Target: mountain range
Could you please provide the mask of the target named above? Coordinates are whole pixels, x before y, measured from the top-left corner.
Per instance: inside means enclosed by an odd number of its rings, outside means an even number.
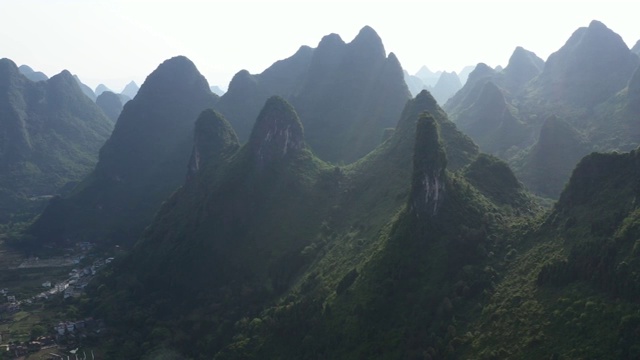
[[[629,151],[639,145],[638,128],[633,122],[640,114],[632,108],[633,75],[640,64],[640,58],[628,48],[620,36],[598,21],[593,21],[588,26],[576,30],[563,46],[544,61],[531,52],[519,47],[513,53],[506,68],[498,72],[483,64],[478,65],[465,85],[444,107],[458,125],[477,142],[480,148],[509,162],[521,180],[536,194],[557,199],[568,179],[570,174],[579,159],[594,150],[602,151],[615,150]],[[556,119],[552,123],[564,123],[561,133],[550,135],[547,124],[550,118]],[[562,156],[554,158],[555,165],[550,164],[547,155],[557,148],[565,149]],[[547,182],[549,176],[555,180]]]
[[[98,150],[109,136],[113,127],[113,122],[91,101],[84,95],[75,79],[67,70],[50,78],[36,81],[29,80],[11,60],[3,58],[0,62],[0,132],[2,139],[0,149],[0,194],[1,201],[0,218],[3,223],[16,216],[14,221],[27,219],[42,207],[43,199],[68,191],[71,184],[79,182],[96,163]],[[26,218],[20,217],[23,212]]]
[[[79,241],[95,242],[101,255],[118,243],[124,251],[86,287],[86,295],[55,303],[57,314],[68,306],[73,312],[105,321],[107,326],[97,344],[108,359],[197,359],[632,359],[640,357],[640,209],[640,164],[637,123],[640,100],[640,59],[607,27],[596,21],[576,31],[546,62],[524,48],[516,47],[505,69],[477,64],[462,88],[441,107],[432,92],[423,89],[411,99],[399,59],[386,52],[376,32],[367,26],[348,44],[335,34],[325,36],[316,48],[303,46],[292,56],[274,64],[259,75],[240,70],[219,98],[191,61],[182,55],[167,60],[149,75],[133,99],[122,107],[113,131],[100,150],[97,165],[70,193],[52,200],[22,238],[33,254],[44,245],[60,249]],[[10,159],[21,159],[38,140],[30,131],[29,104],[50,104],[68,115],[67,104],[103,115],[117,113],[119,96],[106,91],[91,103],[69,71],[40,82],[29,81],[10,60],[1,60],[0,79],[7,78],[5,102],[0,99],[5,139],[20,139],[6,147]],[[548,202],[531,193],[558,199]],[[443,89],[449,75],[441,74]]]

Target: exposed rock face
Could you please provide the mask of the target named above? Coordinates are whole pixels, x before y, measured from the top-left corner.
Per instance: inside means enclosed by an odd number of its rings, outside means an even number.
[[[447,162],[446,155],[439,136],[439,129],[436,121],[430,114],[426,113],[419,118],[416,129],[416,138],[413,162],[413,176],[410,200],[410,208],[417,218],[424,219],[437,215],[438,210],[444,199],[445,193],[446,174],[445,173]]]
[[[249,150],[256,162],[257,167],[260,169],[299,150],[303,149],[304,145],[304,138],[302,126],[298,117],[294,109],[281,97],[274,96],[268,99],[263,109],[257,119],[249,141]]]

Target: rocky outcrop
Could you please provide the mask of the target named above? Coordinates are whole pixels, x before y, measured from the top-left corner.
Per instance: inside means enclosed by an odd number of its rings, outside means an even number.
[[[445,196],[446,171],[447,160],[445,151],[440,139],[438,126],[436,121],[430,114],[424,113],[418,120],[416,130],[416,136],[413,160],[413,164],[412,185],[410,199],[410,211],[419,219],[424,219],[436,216]]]
[[[275,96],[268,99],[258,117],[255,124],[248,143],[248,148],[253,158],[258,169],[261,169],[304,148],[304,140],[303,129],[299,119],[294,109],[281,97]]]

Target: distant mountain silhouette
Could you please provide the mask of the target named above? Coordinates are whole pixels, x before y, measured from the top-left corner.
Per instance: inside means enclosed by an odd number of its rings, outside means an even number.
[[[433,88],[431,92],[433,96],[438,102],[440,104],[444,105],[449,98],[450,98],[458,91],[462,88],[462,84],[458,76],[455,72],[450,73],[445,71],[440,76],[437,82]]]
[[[18,68],[21,74],[22,74],[30,80],[36,82],[41,81],[45,81],[49,79],[48,76],[41,72],[37,72],[35,71],[30,67],[26,65],[22,65]]]
[[[414,75],[410,75],[406,70],[403,70],[404,78],[406,84],[411,95],[412,96],[414,97],[423,90],[425,89],[425,86],[422,80],[418,77]]]
[[[129,99],[133,99],[136,95],[138,93],[139,89],[138,85],[133,81],[131,81],[131,82],[127,84],[120,94],[126,95]]]
[[[26,212],[31,215],[42,206],[41,196],[59,194],[67,183],[79,182],[96,163],[98,151],[111,132],[113,124],[94,103],[85,96],[72,75],[67,70],[44,81],[34,82],[21,74],[17,66],[10,59],[1,59],[0,64],[0,154],[0,221],[5,222],[10,214],[17,215]]]
[[[425,86],[427,86],[434,87],[436,84],[442,73],[442,71],[440,71],[432,72],[427,66],[423,65],[416,73],[415,76],[416,76],[422,80]]]
[[[85,95],[94,102],[96,101],[96,95],[92,89],[88,86],[81,82],[80,78],[76,75],[73,75],[74,78],[80,87],[80,88]]]
[[[225,91],[220,88],[219,86],[215,85],[213,86],[210,87],[210,88],[213,93],[219,96],[220,96],[224,95]]]
[[[210,90],[206,80],[198,71],[193,63],[185,57],[175,57],[164,62],[148,76],[137,96],[124,107],[112,135],[100,151],[100,159],[94,170],[70,196],[53,200],[29,230],[38,242],[57,242],[87,240],[98,242],[106,241],[131,245],[152,217],[162,201],[183,182],[192,146],[192,139],[195,120],[202,111],[213,106],[218,98]]]
[[[112,92],[107,90],[100,93],[96,99],[96,103],[103,111],[113,122],[115,124],[123,108],[123,104],[120,97]]]
[[[632,47],[631,51],[636,54],[640,56],[640,41],[639,39],[633,47]]]
[[[502,73],[503,79],[501,82],[502,87],[513,95],[517,95],[527,84],[531,80],[537,76],[542,72],[545,65],[545,62],[534,53],[527,50],[521,47],[517,47],[510,58],[507,66]]]
[[[589,26],[576,30],[562,48],[550,55],[532,90],[538,92],[546,100],[552,103],[565,102],[573,106],[584,106],[591,107],[606,100],[625,87],[633,72],[640,62],[638,56],[632,54],[620,36],[600,22],[593,20]]]
[[[466,66],[462,69],[458,75],[461,82],[464,87],[469,75],[475,68],[475,66],[469,65],[471,66]]]
[[[401,66],[393,53],[387,56],[381,40],[375,31],[369,27],[364,27],[351,43],[346,43],[336,34],[326,35],[315,49],[303,46],[290,58],[276,62],[261,74],[253,75],[244,70],[236,74],[216,107],[234,127],[241,141],[246,141],[255,119],[264,101],[272,95],[278,95],[288,100],[296,109],[305,128],[307,143],[320,158],[334,162],[351,162],[363,156],[379,144],[386,128],[394,127],[397,116],[410,95],[404,80]]]
[[[111,91],[107,86],[103,84],[99,84],[96,88],[94,92],[97,98],[98,97],[104,92],[107,91]]]

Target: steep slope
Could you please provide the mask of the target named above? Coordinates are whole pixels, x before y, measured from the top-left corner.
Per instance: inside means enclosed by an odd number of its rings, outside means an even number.
[[[251,75],[248,71],[243,70],[235,74],[229,85],[228,91],[222,96],[216,107],[232,124],[241,141],[247,141],[255,120],[265,101],[271,96],[276,95],[288,98],[297,90],[298,84],[304,77],[312,57],[314,49],[303,45],[295,54],[288,58],[275,63],[261,74]]]
[[[525,125],[512,115],[518,111],[508,104],[501,90],[491,81],[486,81],[476,100],[468,107],[456,115],[456,122],[462,131],[470,136],[479,146],[482,151],[506,158],[509,151],[526,143],[529,135]]]
[[[499,214],[497,210],[459,175],[446,171],[446,154],[438,133],[437,121],[428,114],[422,114],[416,125],[412,164],[410,188],[404,206],[370,239],[360,237],[357,251],[370,253],[356,257],[361,262],[349,261],[349,265],[336,280],[329,280],[332,269],[341,258],[351,258],[353,251],[337,245],[313,266],[307,276],[293,292],[275,306],[264,311],[250,323],[237,322],[240,334],[231,345],[217,355],[216,359],[230,359],[254,354],[258,358],[296,358],[319,357],[337,359],[366,358],[410,358],[424,355],[435,356],[452,355],[456,326],[464,330],[465,320],[454,320],[465,312],[464,304],[473,302],[488,285],[490,273],[482,270],[488,250],[495,246],[490,239],[501,225],[486,220],[486,213]],[[457,304],[454,310],[450,297]]]
[[[566,103],[573,106],[591,107],[606,100],[625,87],[631,75],[640,62],[639,58],[630,51],[620,36],[601,23],[594,20],[585,28],[580,28],[574,32],[562,48],[550,55],[542,72],[530,91],[552,104],[559,103]]]
[[[414,75],[410,75],[406,70],[403,70],[404,78],[405,82],[412,97],[414,97],[422,91],[425,87],[425,86],[422,80],[418,77]]]
[[[123,108],[123,104],[119,96],[110,91],[102,91],[98,96],[96,100],[96,104],[115,124]]]
[[[521,180],[534,192],[550,198],[555,198],[559,195],[577,162],[590,151],[590,147],[582,135],[566,121],[556,117],[550,117],[545,122],[541,129],[538,140],[531,149],[517,165],[516,172]]]
[[[202,110],[213,106],[218,98],[210,92],[208,84],[192,62],[184,57],[175,57],[162,63],[146,80],[135,99],[127,103],[119,118],[112,135],[100,151],[99,161],[94,170],[68,197],[53,200],[29,230],[39,243],[88,240],[96,242],[112,241],[122,244],[131,244],[149,222],[163,200],[181,184],[191,149],[194,121]]]
[[[41,72],[37,72],[35,71],[30,67],[26,65],[22,65],[18,68],[20,72],[20,73],[26,77],[30,80],[36,82],[41,81],[45,81],[49,79],[47,75]]]
[[[510,58],[507,66],[503,72],[502,86],[511,94],[517,94],[525,87],[528,82],[536,77],[544,70],[545,62],[534,53],[521,47],[517,47]]]
[[[636,54],[640,56],[640,41],[639,39],[633,47],[632,47],[631,51]]]
[[[462,357],[487,358],[492,357],[525,359],[566,358],[633,359],[640,355],[637,339],[640,328],[640,308],[638,301],[640,293],[638,238],[640,234],[640,214],[636,200],[640,192],[640,160],[637,150],[629,153],[591,154],[580,161],[553,210],[539,227],[533,227],[527,236],[514,244],[518,254],[497,286],[471,333],[477,334],[469,349]]]
[[[463,86],[465,85],[470,74],[475,68],[475,66],[469,65],[470,66],[465,66],[459,73],[458,75],[461,82]]]
[[[10,60],[3,58],[0,62],[0,204],[0,221],[5,222],[11,214],[22,216],[21,212],[27,211],[29,216],[41,208],[44,197],[59,193],[67,182],[76,182],[86,175],[96,163],[98,151],[111,132],[113,124],[94,103],[85,97],[69,72],[65,71],[45,81],[32,82],[20,73],[18,67]]]
[[[456,92],[462,88],[462,84],[458,76],[454,71],[450,73],[445,71],[440,76],[437,82],[433,88],[432,93],[437,102],[444,105],[448,99],[452,97]]]
[[[140,88],[139,87],[134,81],[130,81],[125,87],[122,91],[121,94],[126,96],[130,99],[134,99],[137,94]]]
[[[333,162],[351,162],[365,155],[380,143],[385,129],[395,126],[395,120],[410,96],[403,78],[402,68],[394,54],[387,56],[382,42],[373,29],[365,26],[348,45],[336,34],[327,35],[321,40],[316,49],[302,47],[290,58],[279,61],[259,75],[252,75],[244,70],[235,75],[227,91],[216,108],[228,119],[242,141],[246,141],[258,111],[266,99],[273,95],[283,96],[295,107],[306,130],[306,142],[320,158]]]
[[[96,88],[94,92],[97,98],[98,97],[103,93],[103,92],[108,91],[112,92],[111,91],[107,86],[103,84],[99,84]]]
[[[427,91],[408,103],[395,131],[384,143],[358,162],[346,167],[331,166],[315,158],[304,144],[302,127],[293,109],[281,98],[269,98],[259,115],[249,140],[240,150],[232,154],[236,146],[224,121],[216,113],[200,115],[218,123],[206,134],[196,125],[196,141],[186,183],[165,204],[132,253],[90,290],[95,299],[89,306],[96,315],[110,319],[110,325],[122,336],[132,327],[142,330],[129,339],[128,354],[140,354],[162,344],[191,356],[247,357],[270,358],[299,358],[302,343],[296,339],[312,334],[319,303],[333,300],[337,286],[342,291],[353,276],[355,268],[368,262],[384,243],[384,234],[392,217],[412,199],[436,196],[427,188],[419,195],[420,185],[410,186],[414,165],[424,173],[416,172],[415,182],[420,183],[423,174],[450,182],[444,174],[444,149],[451,149],[453,168],[459,169],[471,163],[477,155],[477,147],[454,127]],[[429,110],[430,128],[442,127],[442,140],[430,130],[416,130],[418,115]],[[429,147],[417,147],[418,157],[428,161],[425,165],[412,157],[415,139],[425,137]],[[195,159],[202,159],[203,152],[211,155],[213,165],[194,166]],[[429,171],[432,149],[439,149],[435,161],[441,167],[434,173]],[[194,329],[218,329],[206,342]],[[168,337],[154,338],[153,329],[169,329]],[[415,212],[430,211],[428,205],[415,203]],[[297,340],[284,347],[280,344],[288,335]],[[445,192],[443,197],[457,203],[462,200]],[[123,347],[112,347],[116,358]],[[146,343],[153,344],[150,348],[133,345]]]
[[[426,65],[424,65],[416,72],[415,76],[421,79],[425,86],[434,87],[442,73],[441,71],[432,72]]]
[[[94,102],[95,102],[97,97],[93,90],[90,87],[83,83],[77,75],[73,75],[73,76],[80,88],[83,93],[90,99]]]

